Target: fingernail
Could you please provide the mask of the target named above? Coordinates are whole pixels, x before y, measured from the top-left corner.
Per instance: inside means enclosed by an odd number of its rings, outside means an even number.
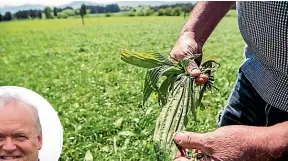
[[[183,132],[179,132],[175,135],[174,140],[174,141],[176,144],[180,144],[184,136],[184,133]]]

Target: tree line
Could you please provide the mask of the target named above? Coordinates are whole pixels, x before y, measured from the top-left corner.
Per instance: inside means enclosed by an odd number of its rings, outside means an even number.
[[[101,13],[112,13],[119,12],[121,11],[119,6],[116,4],[108,4],[110,5],[102,6],[98,6],[88,5],[87,4],[86,9],[90,11],[90,14]]]
[[[95,5],[96,6],[90,5],[86,6],[84,5],[89,14],[105,13],[107,14],[111,13],[122,12],[126,15],[131,16],[148,16],[153,15],[156,11],[158,16],[180,16],[180,14],[184,12],[184,16],[188,13],[193,9],[194,5],[190,3],[185,3],[187,4],[177,4],[167,5],[153,6],[148,6],[148,8],[144,9],[144,6],[138,6],[137,11],[136,13],[136,8],[127,6],[125,7],[120,8],[117,4],[109,4],[105,6]],[[45,16],[46,19],[59,18],[66,18],[70,16],[81,15],[80,13],[80,9],[76,9],[76,10],[71,7],[60,8],[54,7],[55,8],[45,7],[44,10],[27,10],[19,11],[13,14],[11,12],[7,12],[3,15],[0,14],[0,21],[8,21],[14,19],[12,18],[19,19],[41,19]]]
[[[39,18],[37,19],[42,19],[44,14],[46,19],[50,19],[58,16],[58,13],[61,13],[62,11],[69,10],[73,10],[74,14],[76,15],[80,15],[80,9],[76,10],[75,10],[71,7],[59,8],[55,7],[51,9],[50,7],[45,7],[44,10],[25,10],[19,11],[13,14],[11,12],[7,12],[3,15],[2,16],[0,12],[0,21],[9,21],[13,19],[13,18],[18,19],[30,19],[28,18],[34,19]],[[86,9],[90,11],[89,13],[93,14],[96,13],[109,13],[120,12],[120,9],[118,5],[116,4],[108,4],[110,5],[102,6],[93,6],[91,5],[87,6],[83,5],[87,8]]]

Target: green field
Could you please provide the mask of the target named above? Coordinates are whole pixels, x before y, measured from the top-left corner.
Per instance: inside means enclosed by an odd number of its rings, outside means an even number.
[[[155,120],[159,111],[155,94],[144,109],[138,107],[141,102],[141,93],[145,74],[145,70],[127,64],[120,60],[120,48],[137,51],[157,51],[167,54],[174,44],[181,29],[186,21],[181,17],[97,17],[85,18],[85,27],[81,23],[81,19],[14,21],[0,24],[0,86],[12,85],[28,88],[38,93],[48,100],[58,113],[64,129],[64,146],[60,161],[83,161],[87,151],[91,152],[95,161],[130,160],[136,161],[141,160],[154,160],[152,141]],[[226,16],[204,46],[204,60],[213,59],[222,64],[215,75],[216,79],[215,85],[220,89],[220,93],[214,92],[208,92],[203,101],[206,108],[201,110],[197,124],[191,121],[189,125],[189,130],[202,132],[211,130],[216,128],[216,115],[219,109],[224,106],[236,78],[237,70],[242,61],[243,41],[239,32],[235,16]]]

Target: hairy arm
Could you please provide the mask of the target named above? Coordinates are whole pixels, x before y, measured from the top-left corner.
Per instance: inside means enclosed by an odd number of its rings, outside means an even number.
[[[229,161],[268,161],[281,159],[282,160],[287,160],[288,144],[288,121],[267,127],[238,125],[223,126],[219,128],[214,131],[201,134],[200,133],[186,132],[179,133],[174,137],[174,141],[183,149],[197,149],[202,151],[206,155],[211,156],[214,160]],[[182,154],[178,153],[176,157],[178,160],[185,161],[189,161]]]
[[[276,158],[278,158],[288,152],[288,121],[285,121],[287,122],[279,123],[273,126],[267,127],[268,129],[264,134],[266,137],[267,138],[263,140],[265,140],[267,145],[266,145],[270,152],[275,155]]]
[[[184,26],[180,35],[176,43],[172,49],[170,53],[170,58],[175,59],[173,60],[179,61],[189,57],[196,54],[201,54],[196,60],[191,60],[187,68],[188,74],[196,78],[196,84],[202,84],[208,80],[208,75],[202,74],[198,66],[201,62],[202,58],[202,48],[204,44],[212,32],[220,21],[236,2],[201,2],[203,1],[197,3],[191,12],[191,14],[188,20]]]
[[[220,21],[231,8],[235,3],[236,2],[222,1],[223,2],[212,1],[208,2],[202,1],[196,4],[192,11],[188,21],[187,22],[184,26],[182,30],[181,34],[186,33],[190,33],[194,36],[196,40],[199,45],[203,46],[206,41],[212,32]]]

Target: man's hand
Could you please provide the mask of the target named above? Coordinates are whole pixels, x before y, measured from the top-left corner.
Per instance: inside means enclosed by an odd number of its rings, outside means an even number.
[[[187,59],[192,56],[196,56],[196,54],[199,54],[199,56],[196,60],[196,62],[193,60],[192,60],[187,68],[188,74],[196,78],[195,82],[197,83],[195,84],[200,84],[204,83],[208,80],[208,76],[200,73],[202,72],[200,70],[198,67],[200,65],[202,57],[202,47],[200,44],[200,42],[196,42],[197,40],[194,36],[194,34],[190,32],[183,32],[180,36],[176,44],[172,50],[170,54],[170,57],[175,60],[178,61],[185,59]]]
[[[171,58],[177,61],[187,58],[196,54],[200,54],[201,56],[195,61],[191,61],[190,65],[187,70],[190,75],[196,78],[196,84],[202,84],[208,80],[208,76],[201,74],[201,73],[198,67],[201,63],[202,55],[202,47],[214,29],[220,21],[225,15],[234,4],[235,6],[235,2],[219,2],[199,1],[195,6],[192,11],[188,20],[182,29],[181,34],[176,44],[172,50],[170,54]]]
[[[270,161],[280,157],[286,149],[287,145],[282,140],[278,132],[278,135],[274,135],[273,128],[265,127],[257,127],[237,125],[228,126],[222,127],[212,132],[202,134],[190,132],[182,132],[175,135],[174,140],[181,148],[186,149],[196,149],[206,155],[206,158],[202,158],[201,160],[206,161]],[[188,161],[188,159],[183,156],[178,152],[174,160],[175,161]]]

